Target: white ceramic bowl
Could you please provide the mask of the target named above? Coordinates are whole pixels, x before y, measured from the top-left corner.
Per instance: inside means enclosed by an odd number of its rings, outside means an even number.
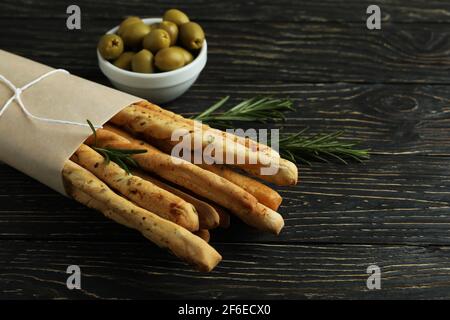
[[[138,73],[125,70],[119,68],[103,58],[97,50],[97,54],[99,66],[104,75],[109,79],[114,86],[118,89],[143,98],[155,103],[164,103],[175,99],[180,96],[188,90],[196,80],[206,64],[207,60],[207,43],[205,39],[204,44],[196,58],[189,64],[181,68],[172,71],[150,74]],[[161,22],[162,18],[148,18],[142,20],[147,24],[151,24]],[[117,32],[118,26],[106,32],[109,34]]]

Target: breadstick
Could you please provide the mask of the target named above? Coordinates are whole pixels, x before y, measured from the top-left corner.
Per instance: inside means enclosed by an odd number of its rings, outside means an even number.
[[[237,143],[239,143],[254,151],[262,152],[267,155],[273,157],[280,157],[279,153],[270,147],[246,137],[242,137],[228,132],[212,128],[206,124],[202,124],[202,128],[206,131],[210,130],[219,135],[223,137],[231,140]],[[181,121],[188,125],[195,126],[196,120],[189,119],[165,109],[147,101],[141,101],[135,104],[145,108],[146,108],[154,112],[161,113],[176,120]]]
[[[153,173],[161,177],[166,180],[181,186],[203,197],[215,202],[228,206],[230,210],[239,211],[248,211],[255,207],[257,202],[256,198],[249,194],[244,190],[225,179],[210,172],[181,159],[174,158],[160,151],[147,143],[133,138],[124,132],[116,128],[109,126],[105,126],[106,129],[101,129],[97,130],[97,142],[100,147],[109,147],[121,149],[144,149],[148,151],[143,154],[137,154],[132,156],[142,169]],[[123,138],[127,139],[127,143],[123,143]]]
[[[206,229],[201,229],[193,233],[205,241],[208,242],[210,241],[210,232]]]
[[[228,228],[230,225],[230,217],[224,208],[214,203],[209,203],[192,196],[187,193],[169,185],[147,174],[141,170],[135,169],[137,170],[132,170],[133,175],[135,175],[147,180],[148,180],[158,186],[169,191],[190,203],[193,204],[197,211],[199,218],[200,228],[209,230],[215,228],[219,226],[222,228]]]
[[[260,179],[280,185],[296,185],[298,178],[298,170],[295,164],[280,158],[279,154],[273,149],[263,144],[254,141],[250,139],[241,137],[212,128],[206,125],[201,126],[204,133],[201,137],[191,134],[193,138],[201,139],[203,147],[212,143],[216,145],[215,149],[222,149],[225,157],[227,153],[232,153],[232,159],[238,159],[239,155],[243,155],[245,160],[243,164],[236,163],[235,165],[250,174],[260,178]],[[142,101],[134,105],[137,109],[136,110],[130,109],[124,110],[122,115],[118,115],[111,120],[115,124],[122,126],[133,132],[143,133],[146,139],[161,139],[169,141],[172,146],[177,144],[177,141],[171,141],[169,133],[177,129],[184,128],[190,132],[194,132],[194,125],[196,122],[159,107],[146,101]],[[269,175],[261,174],[261,168],[271,165],[278,166],[278,170],[275,174]],[[130,125],[127,121],[133,118],[133,114],[138,119],[143,119],[139,124]],[[146,131],[146,125],[151,129]],[[160,131],[166,133],[159,135]],[[211,135],[214,139],[211,143]]]
[[[274,210],[277,210],[281,203],[282,198],[276,191],[269,187],[251,178],[241,174],[233,170],[226,166],[222,165],[216,165],[200,164],[199,166],[204,169],[212,172],[228,180],[241,187],[248,192],[254,196],[261,203]]]
[[[214,207],[209,204],[190,195],[155,178],[146,173],[141,170],[132,170],[132,174],[146,180],[151,182],[159,187],[168,191],[178,196],[186,201],[190,203],[195,207],[198,214],[199,222],[199,227],[202,229],[212,229],[218,227],[220,223],[220,218],[219,214]]]
[[[132,155],[133,159],[138,163],[141,168],[147,171],[152,172],[166,180],[170,181],[187,189],[207,199],[217,203],[228,209],[239,217],[243,221],[261,230],[272,232],[278,234],[284,225],[284,221],[280,215],[273,211],[267,212],[259,206],[256,198],[238,186],[219,176],[181,159],[175,159],[142,141],[134,139],[122,131],[117,129],[111,129],[111,127],[106,126],[109,130],[101,129],[97,130],[97,142],[99,146],[129,149],[145,149],[148,153]],[[119,132],[122,136],[118,136],[117,142],[112,142]],[[130,141],[127,143],[122,143],[123,136]]]
[[[127,226],[135,229],[139,231],[147,238],[159,246],[168,249],[180,258],[195,266],[202,271],[211,271],[222,259],[221,255],[213,248],[203,240],[182,227],[172,222],[159,217],[153,213],[138,206],[116,194],[94,175],[80,166],[69,160],[65,164],[62,174],[67,186],[67,192],[76,196],[76,190],[79,190],[96,201],[84,202],[102,211],[107,216]],[[86,195],[77,197],[79,201],[86,200]]]
[[[165,154],[156,149],[147,143],[136,139],[119,129],[106,126],[113,133],[119,134],[127,139],[131,142],[130,148],[142,148],[147,150],[147,153],[134,155],[133,157],[143,169],[154,172],[165,179],[182,186],[228,209],[239,217],[244,222],[261,230],[277,234],[278,235],[284,226],[284,221],[281,215],[276,212],[257,202],[256,198],[238,186],[221,177],[181,159],[177,159],[181,162],[174,167],[170,167],[166,170],[158,172],[155,159],[150,157],[151,149],[156,150],[158,155],[168,157],[167,164],[173,165],[173,161],[172,157]],[[250,207],[240,206],[239,210],[234,203],[230,203],[231,199],[227,200],[228,196],[237,193],[235,198],[239,201],[246,200],[251,200],[255,205]],[[203,178],[203,176],[211,177],[198,184],[193,183],[192,177]],[[180,176],[179,180],[177,175],[167,174],[170,171],[176,172]],[[115,147],[121,148],[125,146],[120,144]],[[188,167],[191,170],[185,171]],[[161,169],[161,164],[158,168]]]
[[[129,174],[113,162],[106,163],[101,155],[83,143],[70,159],[91,172],[110,186],[138,205],[157,214],[163,218],[174,222],[182,226],[191,231],[195,231],[199,229],[199,222],[197,213],[192,205],[179,197],[157,186],[152,183],[135,176]]]
[[[293,163],[285,159],[279,159],[279,169],[277,174],[273,175],[265,175],[261,174],[261,166],[250,166],[252,165],[244,166],[239,166],[239,168],[249,174],[268,182],[273,183],[277,185],[282,186],[296,185],[298,181],[298,170],[297,166]]]
[[[246,164],[253,164],[268,165],[274,160],[262,152],[254,151],[221,135],[216,134],[213,130],[203,131],[205,130],[195,130],[193,126],[163,114],[154,112],[145,107],[134,104],[123,109],[110,120],[111,123],[125,129],[131,133],[143,135],[147,139],[154,139],[171,140],[173,132],[181,132],[181,128],[187,134],[191,136],[192,147],[197,151],[197,146],[194,141],[201,142],[198,147],[203,148],[209,147],[212,151],[210,152],[214,155],[218,152],[223,155],[221,160],[225,163],[226,159],[232,160],[239,166],[241,161]]]
[[[250,149],[251,152],[261,152],[273,161],[270,162],[275,165],[279,163],[278,172],[273,175],[265,175],[261,174],[261,168],[265,167],[265,165],[257,164],[251,164],[247,162],[243,164],[236,164],[236,167],[240,168],[248,173],[261,179],[279,185],[296,185],[298,178],[298,170],[295,164],[281,158],[278,152],[266,145],[257,142],[251,139],[235,135],[228,132],[212,128],[207,125],[202,124],[202,129],[206,132],[221,136],[222,137],[245,146]],[[158,115],[162,115],[170,118],[179,123],[189,126],[191,131],[196,123],[194,120],[185,118],[182,116],[162,108],[147,101],[142,101],[135,104],[141,107],[145,108]],[[245,190],[253,194],[261,202],[276,210],[279,206],[281,202],[281,196],[277,201],[277,196],[273,194],[275,198],[271,202],[269,198],[267,203],[265,203],[256,195],[251,192],[244,187]],[[171,143],[172,146],[178,142]],[[257,190],[255,188],[250,189]]]
[[[270,175],[262,175],[261,169],[265,167],[259,164],[252,165],[250,164],[232,165],[235,167],[249,174],[262,180],[282,186],[295,185],[298,181],[298,170],[297,166],[293,163],[285,159],[280,158],[277,162],[272,163],[273,166],[278,166],[278,170],[276,174]],[[148,142],[155,146],[166,153],[171,155],[172,148],[178,143],[175,141],[167,140],[163,140],[148,138]]]
[[[257,206],[256,213],[257,211],[260,216],[259,220],[260,219],[264,221],[263,225],[267,228],[266,230],[270,232],[273,232],[278,235],[281,231],[284,226],[284,221],[281,215],[275,211],[267,207],[260,203],[258,203]]]

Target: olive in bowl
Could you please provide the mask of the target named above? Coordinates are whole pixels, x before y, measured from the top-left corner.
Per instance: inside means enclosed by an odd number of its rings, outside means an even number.
[[[131,63],[131,70],[137,72],[143,73],[164,72],[172,71],[183,67],[192,62],[202,47],[205,39],[204,31],[200,25],[190,20],[186,14],[176,9],[169,9],[164,14],[163,21],[149,24],[145,23],[141,18],[134,16],[129,17],[122,21],[114,35],[108,34],[103,36],[100,40],[98,45],[98,49],[103,58],[107,60],[119,60],[113,64],[126,70],[130,70],[129,60],[128,55],[118,58],[124,50],[130,51],[135,53],[140,52],[139,56],[134,59],[146,55],[146,60],[150,61],[154,65],[150,66],[139,65],[142,67],[134,68]],[[139,52],[143,49],[146,49],[158,58],[154,59],[148,59],[148,51]],[[178,49],[165,50],[164,49],[175,47]],[[180,51],[184,57],[184,59],[180,59]]]
[[[148,34],[143,38],[142,44],[143,48],[148,50],[155,54],[159,51],[161,50],[169,47],[171,43],[171,38],[167,31],[166,31],[162,29],[154,29]]]
[[[197,50],[201,48],[205,39],[205,35],[203,30],[200,25],[194,22],[189,22],[180,26],[180,30],[179,35],[180,41],[184,48],[191,50]]]
[[[169,9],[164,13],[163,17],[163,21],[170,21],[174,23],[178,26],[180,26],[186,23],[190,22],[190,20],[188,16],[183,12],[177,9]]]
[[[197,79],[207,62],[207,42],[205,38],[202,46],[196,53],[195,59],[193,54],[184,48],[170,47],[168,48],[178,50],[180,54],[173,54],[176,58],[176,65],[182,65],[179,68],[171,71],[155,70],[160,72],[150,73],[131,72],[128,68],[132,68],[127,60],[129,57],[122,58],[125,69],[123,69],[113,64],[118,61],[109,61],[103,57],[99,50],[97,50],[98,63],[101,70],[116,88],[129,93],[149,100],[156,103],[164,103],[176,99],[188,90]],[[148,18],[141,21],[148,26],[161,24],[162,18]],[[114,35],[120,27],[118,26],[106,32],[109,35]],[[156,66],[158,53],[153,56],[153,60]],[[181,55],[183,58],[183,66],[179,60]],[[173,67],[169,65],[169,70]]]
[[[107,34],[103,36],[102,36],[98,44],[97,48],[101,55],[106,59],[110,60],[118,58],[123,52],[124,50],[124,44],[122,38],[117,35],[113,34]]]

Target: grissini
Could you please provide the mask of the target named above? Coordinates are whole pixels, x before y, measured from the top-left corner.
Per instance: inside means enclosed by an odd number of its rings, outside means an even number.
[[[205,229],[200,229],[197,231],[193,233],[205,241],[208,242],[210,241],[210,234],[209,230]]]
[[[284,221],[280,214],[273,210],[258,202],[256,211],[261,216],[257,219],[259,219],[265,222],[262,225],[266,227],[266,231],[271,232],[272,232],[278,235],[280,233],[284,226]]]
[[[295,164],[285,159],[281,158],[278,152],[268,146],[245,137],[241,137],[227,132],[212,128],[204,124],[200,124],[203,131],[213,135],[215,138],[219,137],[218,142],[222,137],[226,144],[229,141],[245,146],[248,150],[246,151],[235,144],[235,148],[230,148],[224,147],[225,151],[234,150],[238,153],[248,152],[249,158],[245,158],[245,163],[241,164],[235,164],[235,166],[250,174],[268,182],[284,186],[297,184],[298,180],[298,169]],[[171,119],[181,127],[187,128],[192,131],[196,121],[184,117],[162,108],[147,101],[139,101],[136,105],[146,109],[158,117],[166,117]],[[270,165],[278,167],[278,173],[267,175],[261,173],[261,169],[268,166],[268,159],[270,159]],[[261,158],[261,153],[265,156],[266,162],[262,164],[258,161],[252,164],[249,159],[257,155],[257,159]],[[269,207],[276,209],[275,203],[270,203]],[[178,142],[170,141],[170,143],[165,143],[172,146]]]
[[[168,191],[178,196],[189,203],[190,203],[195,207],[198,214],[199,224],[200,229],[213,229],[219,226],[220,222],[220,218],[219,214],[214,207],[207,203],[194,197],[189,194],[167,184],[156,178],[149,175],[141,170],[136,169],[132,170],[132,174],[146,180],[151,182],[159,187]]]
[[[145,142],[135,139],[121,130],[108,126],[104,126],[109,130],[103,129],[97,130],[97,142],[100,146],[121,149],[146,149],[146,153],[133,155],[132,157],[139,165],[141,169],[151,172],[161,177],[166,180],[181,186],[192,192],[218,204],[228,209],[246,223],[261,230],[278,234],[284,225],[283,217],[274,211],[268,211],[258,205],[257,199],[243,189],[227,180],[213,173],[203,169],[191,163],[181,159],[176,159],[162,152]],[[128,143],[121,142],[116,136],[127,139]]]
[[[65,164],[62,174],[67,187],[68,194],[74,196],[85,203],[101,211],[107,216],[127,226],[139,231],[147,238],[162,248],[166,248],[183,260],[195,266],[202,271],[211,271],[222,259],[221,255],[207,243],[199,237],[182,227],[170,221],[164,219],[149,211],[137,206],[131,202],[113,192],[110,188],[89,171],[69,160]],[[84,195],[77,196],[77,190],[82,192]],[[88,202],[86,195],[95,200]]]
[[[199,221],[197,213],[192,205],[179,197],[157,186],[150,182],[135,176],[129,174],[118,165],[113,162],[106,163],[102,155],[101,155],[91,148],[83,144],[78,149],[70,159],[80,165],[94,174],[100,179],[109,185],[113,189],[117,191],[138,205],[157,214],[163,218],[174,222],[182,226],[191,231],[195,231],[199,229]]]
[[[241,187],[248,192],[254,196],[261,203],[274,210],[278,209],[282,201],[282,197],[276,191],[260,182],[256,180],[244,175],[237,172],[224,165],[219,165],[197,164],[202,168],[206,170],[210,171],[226,179]]]
[[[293,163],[285,159],[281,158],[278,163],[279,169],[277,174],[273,175],[265,175],[261,174],[261,166],[257,166],[247,165],[239,166],[239,168],[249,174],[259,178],[265,181],[281,186],[285,186],[296,185],[298,181],[298,170],[297,166]]]
[[[262,174],[262,170],[265,166],[258,164],[247,164],[233,165],[236,169],[241,170],[248,174],[252,176],[271,183],[282,186],[286,186],[293,185],[297,184],[298,180],[298,170],[297,166],[293,163],[285,159],[281,158],[276,162],[272,162],[271,165],[278,168],[276,174]],[[176,141],[156,139],[154,138],[145,138],[150,143],[163,151],[168,154],[171,154],[173,148],[177,143]],[[213,165],[221,165],[219,164],[214,164],[212,160]],[[193,158],[196,155],[192,155]]]
[[[233,141],[241,144],[254,151],[262,152],[268,156],[276,158],[281,158],[278,152],[272,148],[266,145],[253,140],[247,137],[242,137],[226,131],[222,131],[217,129],[212,128],[207,125],[202,123],[203,130],[208,131],[210,130],[216,134]],[[150,102],[146,101],[141,101],[135,104],[148,109],[154,112],[163,114],[177,121],[180,121],[191,126],[194,126],[196,122],[195,120],[189,119],[168,110],[162,108]]]
[[[236,143],[225,136],[219,135],[213,130],[195,130],[193,126],[160,113],[153,112],[147,108],[134,104],[123,109],[110,120],[112,124],[122,128],[133,134],[138,134],[143,136],[147,139],[154,139],[171,140],[173,134],[177,132],[184,136],[189,134],[193,149],[198,151],[203,148],[211,150],[211,155],[222,158],[223,163],[231,161],[239,166],[243,163],[249,164],[266,166],[275,161],[274,159],[262,152],[254,151],[239,143]],[[198,146],[194,141],[199,141]]]
[[[183,187],[203,197],[215,202],[220,202],[226,204],[231,210],[238,211],[248,211],[255,207],[257,202],[256,198],[249,194],[244,190],[225,179],[184,160],[175,158],[162,152],[144,141],[138,140],[121,130],[110,126],[105,126],[104,129],[97,130],[97,142],[100,147],[108,147],[120,149],[143,149],[148,152],[131,156],[139,165],[141,169],[153,173],[166,180]],[[90,138],[85,142],[90,144]],[[122,141],[125,138],[127,142]]]
[[[138,176],[149,181],[162,188],[178,196],[186,201],[190,203],[195,207],[198,214],[199,220],[200,229],[204,229],[209,230],[219,227],[224,228],[228,228],[230,225],[230,217],[226,210],[218,205],[213,203],[209,203],[205,201],[199,199],[158,179],[150,175],[139,169],[134,169],[136,170],[132,170],[133,175]]]
[[[95,199],[88,194],[75,187],[71,186],[70,183],[66,183],[66,188],[70,196],[75,200],[81,203],[90,208],[94,209],[103,213],[106,217],[111,219],[127,227],[134,229],[139,229],[139,227],[135,228],[135,224],[132,219],[127,216],[122,215],[118,212],[108,207],[108,205],[102,202]],[[204,240],[206,242],[210,242],[210,232],[206,229],[200,229],[192,233]],[[145,233],[146,229],[142,232]]]

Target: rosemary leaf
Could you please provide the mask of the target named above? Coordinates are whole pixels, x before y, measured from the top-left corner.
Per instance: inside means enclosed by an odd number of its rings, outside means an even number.
[[[95,128],[91,122],[91,121],[87,120],[87,124],[88,123],[93,133],[94,137],[94,143],[92,148],[103,156],[106,164],[108,164],[112,161],[118,165],[128,173],[126,174],[131,174],[129,167],[130,166],[134,167],[138,167],[138,163],[131,157],[132,155],[145,153],[148,151],[144,149],[126,149],[106,148],[108,147],[103,148],[97,147],[97,136]]]
[[[115,157],[114,160],[115,164],[116,163],[125,170],[127,174],[131,174],[130,170],[123,160],[119,157]]]
[[[125,159],[124,157],[124,162],[128,165],[138,168],[139,166],[137,162],[132,158],[130,157],[126,157]]]
[[[205,119],[206,118],[215,111],[219,108],[223,106],[222,105],[228,101],[229,97],[230,96],[227,96],[223,98],[206,110],[200,114],[195,117],[194,119],[199,120]]]
[[[311,165],[310,161],[333,162],[348,164],[348,160],[361,162],[370,158],[370,154],[369,150],[356,148],[357,144],[352,142],[347,142],[340,139],[344,132],[340,131],[328,134],[321,134],[307,135],[308,128],[305,128],[296,133],[290,134],[280,134],[279,147],[281,155],[285,158],[292,161]],[[285,119],[285,113],[293,110],[292,101],[288,99],[275,99],[268,97],[256,97],[245,100],[236,105],[221,112],[217,112],[229,100],[229,96],[223,98],[206,110],[193,118],[196,120],[202,121],[216,127],[225,128],[233,128],[233,122],[252,122],[265,123],[279,121]]]
[[[294,134],[281,134],[279,144],[280,153],[282,156],[294,161],[304,163],[309,165],[311,163],[307,160],[313,160],[323,162],[335,162],[344,164],[348,164],[347,160],[351,159],[358,162],[361,162],[370,158],[370,154],[368,149],[359,149],[355,148],[357,144],[353,143],[345,142],[340,139],[342,132],[336,132],[328,134],[324,134],[306,135],[306,129]]]
[[[110,158],[109,154],[103,150],[99,148],[93,147],[94,150],[98,152],[104,157],[106,165],[107,164],[109,164],[111,159]]]
[[[230,127],[233,121],[265,123],[269,121],[281,121],[285,119],[284,114],[285,112],[293,110],[292,101],[288,99],[276,99],[268,97],[256,97],[245,100],[221,113],[213,113],[220,108],[229,100],[229,95],[219,101],[193,119],[201,121],[220,127]]]
[[[86,120],[93,133],[94,137],[94,146],[98,145],[97,144],[97,137],[96,130],[94,126],[90,120],[88,119]]]

